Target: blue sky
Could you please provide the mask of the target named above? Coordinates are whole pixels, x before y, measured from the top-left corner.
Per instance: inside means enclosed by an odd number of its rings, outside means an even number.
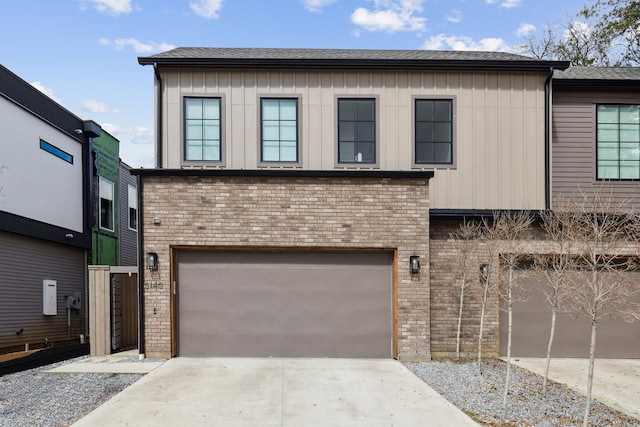
[[[563,22],[576,15],[585,0],[21,0],[3,1],[0,30],[0,63],[50,96],[79,117],[94,120],[121,141],[120,157],[132,167],[153,167],[153,70],[137,64],[137,58],[179,47],[268,47],[386,49],[422,49],[514,51],[514,46],[523,42],[526,35],[541,31],[545,24]]]

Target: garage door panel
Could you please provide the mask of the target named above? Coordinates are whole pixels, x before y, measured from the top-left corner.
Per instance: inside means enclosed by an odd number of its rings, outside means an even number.
[[[180,355],[244,356],[388,357],[392,356],[393,339],[392,266],[392,253],[378,252],[257,252],[180,251],[178,255],[178,346]]]
[[[523,303],[515,303],[513,307],[513,322],[512,355],[524,357],[545,357],[547,349],[551,323],[551,314],[542,290],[544,281],[539,277],[531,276],[526,278],[523,284],[525,288],[531,291],[530,299]],[[599,320],[597,329],[596,356],[608,358],[640,358],[640,322],[628,323],[620,318],[605,318]],[[582,316],[574,316],[564,313],[558,313],[554,341],[552,352],[552,357],[587,357],[589,353],[591,326],[589,321]],[[501,355],[506,355],[508,319],[506,313],[501,312],[500,317]]]

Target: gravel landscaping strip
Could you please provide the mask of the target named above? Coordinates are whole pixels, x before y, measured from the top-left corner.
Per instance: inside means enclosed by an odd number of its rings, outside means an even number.
[[[43,372],[62,365],[86,359],[82,357],[0,377],[0,427],[21,427],[25,426],[52,427],[69,426],[142,377],[141,374],[68,373],[58,374]],[[159,359],[147,359],[129,358],[120,362],[155,362]]]
[[[585,401],[585,397],[563,385],[548,381],[546,397],[542,395],[543,377],[519,367],[512,365],[508,412],[506,417],[502,417],[502,405],[507,362],[496,359],[484,361],[481,375],[475,362],[436,361],[420,363],[404,363],[405,366],[435,390],[483,426],[549,427],[582,425]],[[640,426],[640,421],[594,400],[591,406],[590,425],[601,427],[614,426]]]

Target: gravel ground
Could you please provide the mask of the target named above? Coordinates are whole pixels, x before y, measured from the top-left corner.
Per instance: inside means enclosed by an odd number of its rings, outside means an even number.
[[[542,396],[543,377],[513,365],[507,417],[502,417],[502,404],[506,371],[506,362],[499,360],[488,360],[483,363],[482,376],[478,372],[476,362],[435,361],[424,363],[404,363],[405,366],[435,390],[482,425],[487,426],[549,427],[582,425],[585,401],[584,396],[560,384],[552,382],[548,383],[546,397]],[[599,402],[593,400],[589,420],[591,425],[600,427],[613,426],[640,426],[640,420],[630,417]]]
[[[82,357],[0,377],[0,427],[21,427],[25,426],[52,427],[69,426],[142,377],[142,374],[80,373],[45,373],[44,371],[86,358]],[[158,361],[158,359],[145,359],[141,361],[137,358],[122,359],[121,363],[139,361],[140,363]]]

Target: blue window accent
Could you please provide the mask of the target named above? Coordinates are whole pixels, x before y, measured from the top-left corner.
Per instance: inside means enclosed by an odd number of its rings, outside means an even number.
[[[73,165],[73,156],[70,154],[41,139],[40,142],[40,148],[45,151],[49,152],[51,154]]]

